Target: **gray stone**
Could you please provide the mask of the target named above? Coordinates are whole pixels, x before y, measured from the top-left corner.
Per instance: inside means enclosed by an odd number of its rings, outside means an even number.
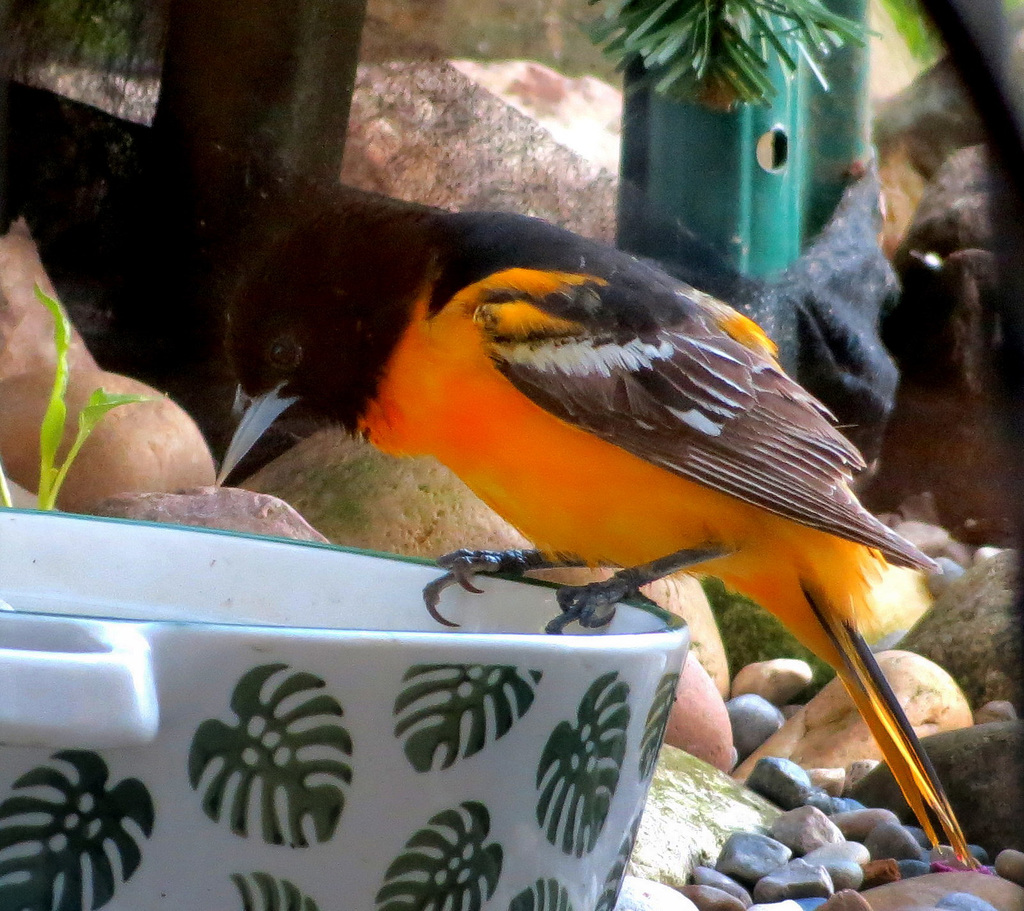
[[[847,798],[841,798],[833,797],[821,788],[812,787],[805,797],[804,804],[816,808],[826,815],[830,816],[849,808],[846,802]]]
[[[1018,716],[1013,703],[1007,700],[993,700],[984,704],[974,712],[974,724],[982,724],[997,721],[1008,721],[1015,720]]]
[[[768,834],[791,849],[795,855],[800,856],[828,844],[837,844],[844,841],[844,837],[838,827],[820,810],[812,806],[804,806],[785,812],[773,822]]]
[[[753,693],[747,693],[735,697],[726,702],[726,707],[732,728],[734,746],[737,751],[738,761],[742,761],[759,747],[784,724],[785,718],[778,708],[761,696]]]
[[[850,862],[859,865],[866,863],[870,860],[870,854],[867,849],[861,842],[845,840],[839,843],[824,845],[805,855],[804,859],[811,863],[820,864],[827,867],[831,862]]]
[[[796,763],[788,759],[773,757],[764,757],[757,762],[746,781],[747,787],[786,810],[793,809],[806,803],[808,797],[814,790],[806,771]]]
[[[699,911],[744,911],[748,906],[733,895],[720,889],[710,886],[697,884],[682,887],[679,891],[695,905]]]
[[[898,866],[901,879],[908,879],[923,875],[930,872],[930,863],[921,860],[913,859],[905,859],[898,861]]]
[[[678,888],[688,884],[691,872],[697,865],[713,863],[727,839],[738,829],[765,831],[779,813],[778,809],[712,766],[676,748],[666,746],[662,748],[627,872],[642,878],[653,880]],[[719,888],[719,883],[707,883]]]
[[[964,567],[948,557],[943,556],[935,559],[939,570],[928,574],[926,581],[932,595],[937,598],[943,595],[949,588],[952,582],[964,575],[965,571]]]
[[[1014,849],[1004,849],[998,853],[995,859],[995,870],[998,875],[1019,885],[1024,886],[1024,852]]]
[[[774,839],[758,833],[736,832],[731,835],[723,847],[715,867],[718,872],[734,877],[745,883],[755,883],[771,872],[785,865],[793,854],[789,848]]]
[[[780,902],[764,903],[758,903],[751,906],[749,911],[802,911],[801,907],[795,900],[785,900]]]
[[[898,822],[898,818],[893,811],[878,807],[874,807],[837,813],[830,818],[838,827],[846,839],[863,842],[874,828],[882,822]]]
[[[757,882],[753,893],[755,902],[770,902],[794,899],[821,897],[826,899],[834,893],[834,887],[830,876],[824,867],[810,864],[802,859],[797,859],[764,876]]]
[[[936,907],[945,911],[998,911],[992,904],[970,893],[962,892],[952,892],[943,897],[936,903]]]
[[[844,797],[866,775],[879,765],[879,760],[870,759],[868,760],[858,760],[850,764],[846,770],[846,777],[844,785]]]
[[[1024,849],[1024,810],[1020,786],[1020,756],[1024,754],[1024,722],[1018,720],[978,725],[923,738],[922,744],[936,771],[968,840],[994,852],[1006,848]],[[911,822],[914,817],[887,767],[882,764],[853,788],[853,794],[871,806],[891,808],[904,821]]]
[[[908,859],[925,860],[926,852],[918,843],[914,835],[899,823],[887,822],[882,822],[873,829],[864,842],[873,860],[892,858],[898,861]]]
[[[850,797],[846,796],[832,799],[832,809],[830,813],[826,810],[829,816],[833,816],[840,813],[851,812],[866,809],[865,804],[860,801]]]
[[[823,846],[804,856],[804,860],[811,864],[823,866],[830,874],[836,891],[860,888],[864,877],[862,865],[870,860],[870,854],[861,843],[844,841],[840,844]]]
[[[904,826],[907,832],[911,834],[920,846],[926,851],[932,849],[932,844],[924,830],[920,826],[909,824]]]
[[[752,904],[752,898],[747,890],[732,878],[710,867],[704,866],[699,866],[694,869],[693,874],[694,883],[698,885],[706,885],[728,893],[739,900],[746,908]]]

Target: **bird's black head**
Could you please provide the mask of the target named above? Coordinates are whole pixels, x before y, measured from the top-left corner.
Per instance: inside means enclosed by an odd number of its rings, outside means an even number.
[[[438,214],[428,209],[353,195],[300,220],[277,241],[242,282],[228,310],[227,351],[243,392],[254,397],[276,390],[279,397],[297,400],[314,414],[336,421],[352,431],[374,395],[386,364],[407,323],[416,299],[428,292],[441,252],[435,237]]]

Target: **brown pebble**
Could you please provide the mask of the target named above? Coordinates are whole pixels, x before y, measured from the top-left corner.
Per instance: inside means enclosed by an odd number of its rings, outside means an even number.
[[[698,911],[745,911],[745,906],[739,899],[720,889],[704,885],[688,885],[678,889],[681,894],[688,899],[697,907]]]
[[[855,890],[848,889],[837,892],[819,907],[818,911],[871,911],[871,905]]]
[[[899,822],[898,817],[890,810],[882,808],[866,808],[834,814],[830,817],[846,839],[863,842],[873,829],[882,822]]]
[[[974,714],[974,724],[981,724],[996,721],[1007,721],[1014,720],[1018,717],[1015,708],[1011,702],[1004,700],[993,700],[982,705]]]
[[[886,858],[870,861],[862,866],[864,873],[864,878],[861,888],[863,890],[877,886],[899,881],[901,878],[897,861],[891,858]]]
[[[1019,885],[1024,886],[1024,852],[1010,848],[1002,850],[996,857],[994,866],[998,875]]]

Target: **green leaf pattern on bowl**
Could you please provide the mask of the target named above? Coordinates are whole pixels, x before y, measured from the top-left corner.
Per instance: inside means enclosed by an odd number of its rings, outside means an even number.
[[[455,664],[419,664],[410,668],[402,680],[406,685],[396,699],[394,709],[396,717],[395,736],[404,739],[404,751],[412,767],[420,772],[450,768],[456,761],[476,754],[491,742],[504,736],[533,704],[535,686],[543,675],[537,670],[523,671],[512,665]]]
[[[536,818],[549,842],[565,853],[581,857],[595,848],[607,817],[618,783],[626,748],[626,730],[630,721],[629,686],[618,678],[617,671],[601,675],[589,688],[578,706],[576,725],[562,721],[549,737],[536,773],[536,788],[540,791],[536,811]]]
[[[13,784],[14,794],[0,804],[0,908],[33,911],[80,911],[84,908],[99,909],[110,901],[120,881],[130,879],[142,863],[141,837],[150,838],[154,824],[154,806],[147,788],[136,778],[127,778],[108,789],[108,764],[95,752],[66,749],[52,755],[55,765],[39,765],[19,777]],[[118,869],[111,862],[111,855],[117,855]]]
[[[504,856],[502,847],[496,843],[485,843],[490,831],[490,815],[483,803],[467,801],[454,808],[445,810],[431,817],[427,826],[416,832],[405,845],[406,850],[387,868],[384,883],[376,897],[377,911],[478,911],[493,894],[501,874]]]
[[[238,890],[242,901],[241,911],[319,911],[319,907],[313,899],[303,894],[299,888],[289,880],[276,878],[265,872],[254,872],[250,874],[232,874],[231,879]]]
[[[645,780],[652,776],[672,707],[674,702],[680,674],[665,674],[661,679],[656,690],[653,702],[646,718],[640,746],[640,777]]]
[[[606,877],[604,885],[594,911],[613,911],[617,903],[622,882],[626,869],[638,832],[642,816],[642,810],[636,816],[624,836],[615,859]]]
[[[352,780],[352,739],[340,720],[344,712],[338,700],[324,691],[325,680],[305,671],[290,672],[286,664],[266,664],[248,671],[236,685],[229,705],[239,721],[234,726],[212,718],[201,723],[193,738],[188,761],[189,780],[194,790],[203,787],[202,809],[213,821],[226,821],[233,833],[245,837],[257,826],[265,843],[308,847],[304,821],[310,819],[317,842],[330,840],[344,808],[346,791]],[[249,819],[254,789],[258,795],[258,820]],[[278,801],[283,793],[285,812],[279,813]],[[314,748],[309,758],[304,755],[306,748]]]
[[[509,905],[508,911],[574,911],[567,889],[554,878],[539,879],[532,885],[515,896]]]

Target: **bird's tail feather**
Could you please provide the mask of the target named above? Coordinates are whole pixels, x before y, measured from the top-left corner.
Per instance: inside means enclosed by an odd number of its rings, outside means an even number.
[[[910,807],[933,844],[940,844],[939,829],[945,834],[946,840],[962,862],[976,866],[954,812],[929,758],[925,753],[903,710],[863,637],[850,623],[832,616],[818,605],[811,594],[805,590],[806,597],[840,659],[835,668],[881,749],[890,769]]]

